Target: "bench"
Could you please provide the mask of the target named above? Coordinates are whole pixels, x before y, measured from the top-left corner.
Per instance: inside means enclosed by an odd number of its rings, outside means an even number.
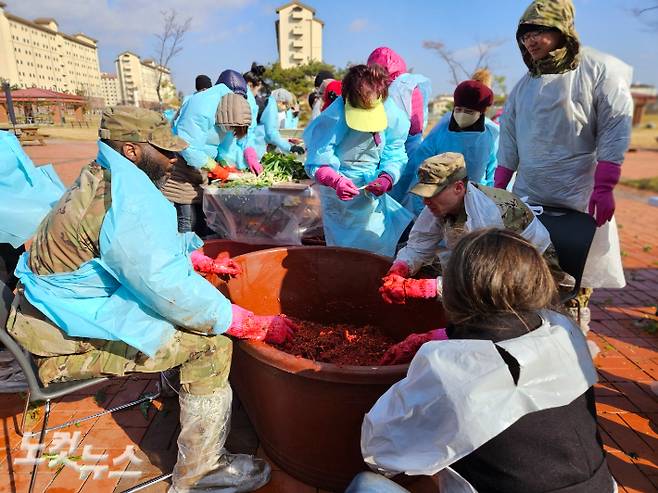
[[[39,143],[39,145],[45,145],[45,140],[50,135],[46,134],[39,133],[39,127],[21,127],[20,129],[16,129],[16,135],[21,143],[28,142],[33,142],[35,141]]]

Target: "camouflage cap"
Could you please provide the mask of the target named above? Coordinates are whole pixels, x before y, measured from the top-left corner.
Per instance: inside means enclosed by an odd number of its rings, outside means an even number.
[[[463,179],[467,177],[465,162],[463,155],[459,153],[448,152],[433,156],[423,161],[418,170],[418,182],[409,192],[424,198],[430,198],[439,193],[450,184]]]
[[[106,107],[102,114],[99,132],[99,138],[124,142],[150,143],[154,146],[167,151],[179,152],[188,147],[187,143],[179,137],[173,134],[170,124],[164,116],[154,111],[132,106],[119,106]]]

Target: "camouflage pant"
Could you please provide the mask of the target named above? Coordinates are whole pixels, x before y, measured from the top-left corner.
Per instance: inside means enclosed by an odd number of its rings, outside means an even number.
[[[210,395],[227,383],[233,345],[229,338],[219,335],[204,335],[178,330],[170,341],[151,358],[123,342],[69,337],[24,299],[18,293],[14,302],[6,328],[18,342],[35,356],[41,381],[45,384],[63,381],[86,379],[101,376],[121,376],[131,373],[154,373],[180,366],[181,391],[196,395]]]
[[[568,308],[583,308],[588,307],[590,299],[593,293],[593,288],[581,288],[578,293],[576,297],[566,302],[565,305]]]

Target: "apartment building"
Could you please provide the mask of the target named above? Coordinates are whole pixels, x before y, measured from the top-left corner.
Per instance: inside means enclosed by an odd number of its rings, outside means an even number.
[[[101,90],[106,106],[113,106],[118,104],[121,102],[119,85],[117,75],[101,72]]]
[[[280,66],[284,69],[307,64],[312,61],[322,62],[322,36],[324,23],[315,17],[315,9],[300,2],[293,1],[282,6],[277,9],[278,19],[275,23]]]
[[[176,98],[176,89],[172,81],[170,71],[167,67],[160,66],[153,60],[149,59],[141,60],[139,56],[131,52],[127,51],[120,54],[115,61],[119,90],[120,103],[148,108],[154,108],[158,106],[157,85],[158,77],[162,74],[161,94],[164,104]]]
[[[50,18],[39,18],[32,21],[8,13],[5,2],[0,2],[0,78],[8,80],[11,85],[26,88],[33,87],[88,97],[92,107],[99,107],[103,105],[99,60],[96,40],[82,33],[72,35],[60,32],[57,20]]]

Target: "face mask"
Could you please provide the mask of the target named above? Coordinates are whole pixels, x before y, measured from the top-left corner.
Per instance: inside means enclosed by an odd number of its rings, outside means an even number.
[[[481,115],[480,112],[469,113],[465,113],[460,111],[453,111],[453,116],[458,126],[463,129],[469,127],[478,121]]]

